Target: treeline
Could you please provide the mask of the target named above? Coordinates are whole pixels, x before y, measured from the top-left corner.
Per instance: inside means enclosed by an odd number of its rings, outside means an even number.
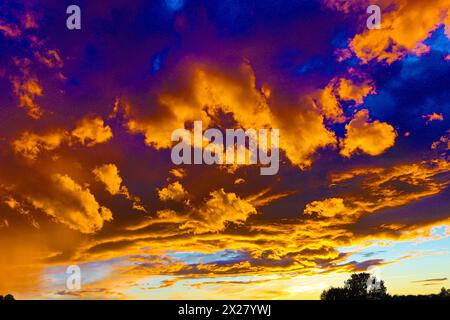
[[[15,300],[14,296],[10,294],[8,294],[5,296],[0,295],[0,300]]]
[[[359,273],[357,274],[352,274],[350,278],[345,281],[344,287],[332,287],[322,292],[321,296],[321,300],[450,300],[450,289],[442,288],[439,294],[419,295],[394,295],[392,296],[387,293],[387,289],[384,282],[371,277],[370,273]]]

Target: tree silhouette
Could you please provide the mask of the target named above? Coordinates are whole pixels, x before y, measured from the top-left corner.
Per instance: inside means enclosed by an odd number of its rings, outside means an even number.
[[[377,300],[384,299],[388,298],[387,291],[383,281],[376,283],[376,279],[371,279],[371,275],[368,273],[358,273],[356,274],[352,274],[350,278],[346,280],[343,288],[331,288],[322,292],[321,297],[322,300],[368,300],[366,299]],[[370,287],[369,284],[373,284]],[[369,281],[373,281],[372,283]]]
[[[371,288],[368,293],[368,298],[374,300],[381,300],[389,298],[388,294],[387,293],[387,289],[385,285],[383,280],[382,279],[378,285]]]
[[[344,282],[344,288],[332,287],[323,291],[320,297],[321,300],[385,300],[389,299],[394,300],[450,300],[450,289],[442,288],[439,294],[417,295],[398,295],[390,296],[383,281],[376,282],[377,280],[373,278],[367,273],[359,273],[355,274],[352,274],[350,278]]]
[[[345,300],[349,299],[348,294],[348,290],[345,288],[337,288],[331,287],[330,289],[326,290],[323,291],[320,297],[321,300]]]
[[[0,300],[15,300],[14,296],[10,294],[7,294],[7,295],[3,297],[4,296],[0,295]]]
[[[368,273],[360,273],[356,274],[352,274],[350,279],[349,279],[345,282],[345,286],[344,286],[348,291],[349,298],[354,299],[367,299],[368,295],[368,284],[370,276],[370,274]]]
[[[442,287],[440,292],[439,295],[440,297],[447,298],[447,299],[450,298],[450,289],[446,289],[445,287]]]

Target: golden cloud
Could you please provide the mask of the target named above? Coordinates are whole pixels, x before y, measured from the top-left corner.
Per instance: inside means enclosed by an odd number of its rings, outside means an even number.
[[[179,201],[183,201],[187,199],[188,198],[188,194],[181,184],[177,181],[174,181],[176,182],[170,184],[166,187],[165,187],[160,190],[158,188],[158,196],[161,201],[166,201],[170,200]]]
[[[269,105],[269,99],[275,99],[273,90],[266,84],[263,89],[257,88],[255,77],[251,68],[248,64],[242,64],[238,74],[232,74],[228,71],[222,70],[210,65],[192,64],[180,73],[184,74],[182,83],[174,85],[177,89],[176,93],[164,92],[158,96],[158,103],[148,114],[144,114],[136,107],[129,108],[127,126],[131,133],[141,133],[145,135],[145,143],[157,149],[172,147],[171,134],[175,129],[182,128],[196,120],[202,120],[204,130],[212,126],[224,126],[223,120],[232,115],[232,126],[236,127],[260,129],[265,128],[275,128],[280,129],[280,148],[285,151],[287,157],[294,165],[304,168],[312,164],[312,156],[318,149],[337,144],[334,133],[326,128],[323,122],[323,117],[317,109],[310,105],[296,108],[292,105],[274,100],[278,110],[274,112]]]
[[[54,130],[40,135],[38,134],[25,131],[17,140],[13,141],[13,147],[16,153],[18,153],[31,160],[35,160],[39,154],[43,151],[48,151],[53,150],[57,148],[65,141],[70,137],[67,132],[63,130]]]
[[[102,182],[105,186],[107,191],[112,195],[123,195],[129,200],[133,201],[133,209],[141,211],[146,212],[146,210],[141,203],[141,199],[138,197],[131,194],[126,186],[122,184],[123,180],[120,174],[119,170],[115,164],[104,164],[95,168],[92,173],[95,175],[96,180]]]
[[[112,131],[109,126],[105,126],[103,120],[99,117],[86,117],[79,121],[77,127],[70,133],[63,129],[53,129],[40,134],[27,131],[21,134],[21,136],[12,143],[15,152],[31,160],[35,160],[42,151],[50,151],[56,149],[65,143],[70,144],[77,141],[86,146],[91,147],[97,144],[108,142],[112,137]]]
[[[219,232],[225,230],[230,223],[237,225],[245,222],[250,215],[256,214],[256,210],[251,203],[238,197],[235,193],[227,193],[222,189],[210,193],[209,199],[197,206],[191,206],[189,202],[185,202],[187,207],[186,212],[178,213],[173,210],[162,210],[158,211],[158,219],[155,221],[150,221],[150,223],[167,222],[180,224],[179,228],[182,230],[190,230],[197,234],[213,232]],[[159,194],[164,200],[174,199],[175,194],[178,198],[181,195],[185,197],[186,192],[175,183],[170,190],[168,189]]]
[[[372,60],[383,61],[390,63],[403,58],[408,53],[412,53],[418,55],[428,52],[429,48],[423,43],[438,26],[444,23],[445,16],[448,16],[448,0],[432,0],[428,1],[420,0],[411,1],[403,0],[399,0],[394,10],[386,13],[382,12],[382,18],[381,29],[367,30],[360,34],[357,34],[350,42],[349,47],[364,64]],[[388,5],[392,1],[386,1]]]
[[[322,90],[320,90],[314,94],[311,95],[312,100],[314,105],[325,117],[325,118],[330,119],[337,123],[345,122],[345,119],[342,108],[340,106],[337,98],[335,94],[335,90],[333,82],[331,82]]]
[[[350,123],[345,126],[346,130],[345,138],[341,142],[341,154],[346,157],[350,157],[355,152],[360,151],[373,156],[376,156],[381,154],[394,145],[397,134],[392,126],[386,123],[377,121],[369,122],[369,113],[367,109],[363,109],[355,114],[354,119],[350,121]]]
[[[348,79],[342,78],[339,82],[337,92],[340,98],[340,99],[348,101],[353,100],[358,105],[362,104],[365,97],[369,94],[373,94],[375,91],[373,86],[370,81],[367,80],[359,84],[357,84],[352,81]]]
[[[432,114],[422,115],[422,119],[424,119],[426,120],[426,124],[428,124],[433,121],[443,121],[444,119],[442,113],[438,114],[434,112]]]
[[[34,207],[41,210],[52,217],[56,221],[64,224],[73,229],[87,234],[94,233],[102,228],[105,221],[110,221],[113,219],[111,211],[107,208],[99,205],[94,196],[88,188],[84,188],[78,184],[71,178],[67,175],[56,174],[52,176],[53,188],[49,194],[37,194],[31,195],[27,198]]]
[[[38,79],[34,77],[30,77],[22,79],[16,78],[12,79],[12,82],[14,89],[15,94],[19,97],[19,104],[21,108],[27,109],[27,113],[31,118],[35,119],[39,119],[43,113],[40,106],[35,102],[37,97],[42,96],[43,92],[42,88],[39,83]]]
[[[74,138],[79,140],[81,144],[91,147],[97,144],[106,142],[112,138],[113,136],[111,128],[107,125],[105,125],[103,120],[99,117],[91,117],[89,116],[84,118],[78,123],[76,128],[70,133]]]
[[[97,181],[103,182],[108,192],[113,195],[121,194],[125,192],[126,195],[128,192],[127,188],[121,185],[123,181],[119,174],[119,171],[116,165],[112,164],[104,164],[92,170],[95,176]]]

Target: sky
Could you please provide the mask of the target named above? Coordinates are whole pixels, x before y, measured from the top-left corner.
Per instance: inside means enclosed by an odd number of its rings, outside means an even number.
[[[450,87],[450,2],[446,0],[315,0],[232,0],[74,1],[2,1],[0,7],[0,294],[13,293],[18,299],[318,299],[323,289],[341,285],[354,272],[373,272],[383,279],[390,294],[437,293],[441,287],[450,287]],[[193,130],[193,121],[202,121],[203,129],[279,129],[279,171],[273,175],[260,175],[261,164],[174,164],[171,159],[173,130]],[[73,3],[81,9],[81,29],[68,30],[66,8]],[[381,8],[381,29],[367,29],[367,7],[374,3]],[[81,288],[73,290],[67,286],[67,267],[78,266],[81,272]],[[206,143],[201,141],[191,147],[200,150]]]

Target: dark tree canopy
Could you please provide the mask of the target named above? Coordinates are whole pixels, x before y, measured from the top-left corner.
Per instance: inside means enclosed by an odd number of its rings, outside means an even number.
[[[354,300],[379,299],[383,299],[387,297],[387,290],[385,286],[383,281],[376,283],[369,273],[360,273],[356,274],[352,274],[350,278],[345,282],[344,288],[331,288],[322,292],[321,299],[324,300],[344,300],[349,299]]]
[[[441,300],[445,299],[446,300],[450,299],[450,289],[442,288],[439,294],[419,295],[397,295],[391,296],[387,293],[387,289],[383,281],[380,281],[373,278],[367,273],[359,273],[355,274],[352,274],[350,278],[346,280],[343,288],[337,287],[339,288],[332,287],[322,292],[321,296],[321,300],[383,300],[387,299],[400,300],[428,300],[432,299]]]

